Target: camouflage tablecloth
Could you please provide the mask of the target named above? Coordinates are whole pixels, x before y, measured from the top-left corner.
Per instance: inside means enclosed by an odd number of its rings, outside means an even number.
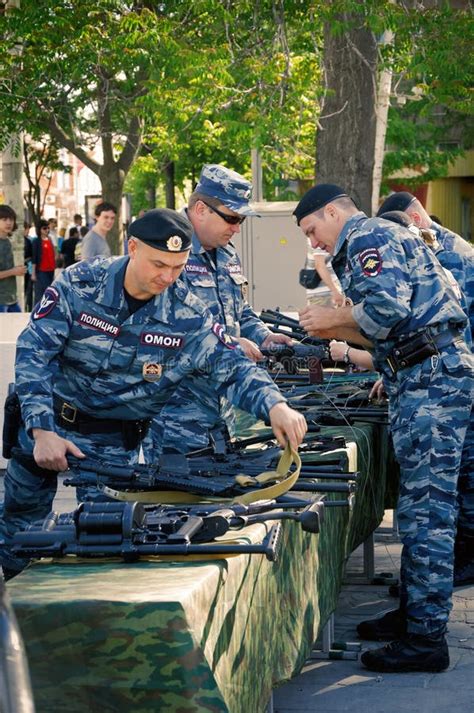
[[[354,510],[349,514],[346,508],[328,508],[320,535],[307,535],[295,523],[284,521],[281,559],[273,564],[260,555],[241,555],[210,561],[71,564],[35,564],[7,585],[27,647],[37,712],[66,711],[70,713],[154,713],[158,711],[256,713],[264,710],[273,686],[287,680],[301,669],[321,626],[336,606],[345,560],[350,550],[368,536],[382,518],[385,492],[384,439],[376,426],[366,425],[335,431],[358,443],[358,466],[363,475]],[[252,542],[261,537],[265,525],[254,525],[245,532]]]

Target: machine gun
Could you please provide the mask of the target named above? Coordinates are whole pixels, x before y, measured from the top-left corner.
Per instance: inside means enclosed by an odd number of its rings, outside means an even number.
[[[256,502],[250,505],[235,504],[231,506],[207,505],[180,507],[145,505],[136,502],[118,503],[82,503],[73,513],[61,514],[53,512],[42,522],[32,524],[24,531],[15,534],[12,548],[16,555],[27,558],[76,556],[83,557],[121,557],[127,562],[135,561],[144,556],[169,555],[178,556],[196,554],[203,555],[244,553],[263,554],[271,561],[277,560],[280,538],[281,520],[288,519],[298,522],[306,533],[319,533],[325,507],[323,501],[298,501],[287,498],[281,505],[274,500]],[[248,544],[214,540],[230,531],[238,531],[250,524],[278,521],[259,544]],[[294,511],[295,507],[304,507],[301,511]],[[348,505],[344,500],[341,505]]]

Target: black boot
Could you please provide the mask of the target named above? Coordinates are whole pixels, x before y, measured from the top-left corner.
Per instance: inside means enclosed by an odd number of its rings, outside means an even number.
[[[394,641],[381,648],[365,651],[361,656],[361,662],[368,670],[384,673],[411,672],[441,672],[449,666],[449,653],[447,644],[444,634],[435,634],[427,636],[408,634],[402,638]]]
[[[398,639],[404,636],[406,632],[406,615],[399,609],[387,612],[382,616],[375,619],[363,621],[357,627],[357,633],[361,639],[369,641],[389,641],[393,639]]]

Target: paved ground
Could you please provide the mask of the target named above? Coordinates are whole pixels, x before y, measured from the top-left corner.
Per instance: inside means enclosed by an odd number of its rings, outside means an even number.
[[[414,673],[408,674],[378,674],[367,671],[358,661],[332,660],[316,660],[308,661],[301,674],[287,684],[275,690],[273,700],[273,713],[340,713],[348,711],[361,713],[474,713],[474,586],[455,589],[454,604],[450,619],[448,638],[451,664],[446,672],[435,674]],[[398,601],[388,595],[388,586],[346,584],[341,593],[335,616],[335,639],[339,641],[357,641],[356,624],[396,605]],[[388,527],[376,532],[375,559],[375,572],[392,572],[397,577],[399,564],[400,544],[389,533]],[[348,579],[362,568],[362,554],[359,549],[350,559],[347,570]],[[363,642],[363,648],[376,647],[381,644]]]

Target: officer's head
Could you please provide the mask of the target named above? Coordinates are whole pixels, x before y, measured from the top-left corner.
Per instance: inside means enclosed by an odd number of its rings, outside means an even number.
[[[184,268],[188,258],[191,245],[192,227],[189,221],[185,217],[170,209],[158,209],[148,211],[141,217],[131,223],[128,230],[129,240],[128,244],[130,260],[127,269],[125,281],[125,288],[131,295],[140,299],[146,299],[159,294],[176,281]]]
[[[297,205],[293,213],[300,228],[310,241],[313,248],[321,248],[332,254],[341,230],[351,215],[357,212],[357,208],[350,197],[341,187],[334,184],[318,184],[307,191]]]
[[[378,217],[396,224],[405,228],[413,236],[423,239],[425,243],[432,247],[436,245],[436,234],[430,229],[419,228],[409,214],[404,211],[393,210],[380,214]]]
[[[210,164],[203,167],[198,183],[188,203],[188,213],[196,235],[205,249],[211,249],[227,245],[235,234],[239,232],[241,223],[250,215],[256,215],[255,211],[249,205],[252,189],[251,183],[238,173],[221,165]]]
[[[383,213],[395,211],[403,211],[409,216],[414,224],[419,228],[430,228],[432,222],[428,214],[423,206],[417,198],[411,193],[407,191],[400,191],[391,193],[382,203],[377,212],[377,217],[381,217]]]

